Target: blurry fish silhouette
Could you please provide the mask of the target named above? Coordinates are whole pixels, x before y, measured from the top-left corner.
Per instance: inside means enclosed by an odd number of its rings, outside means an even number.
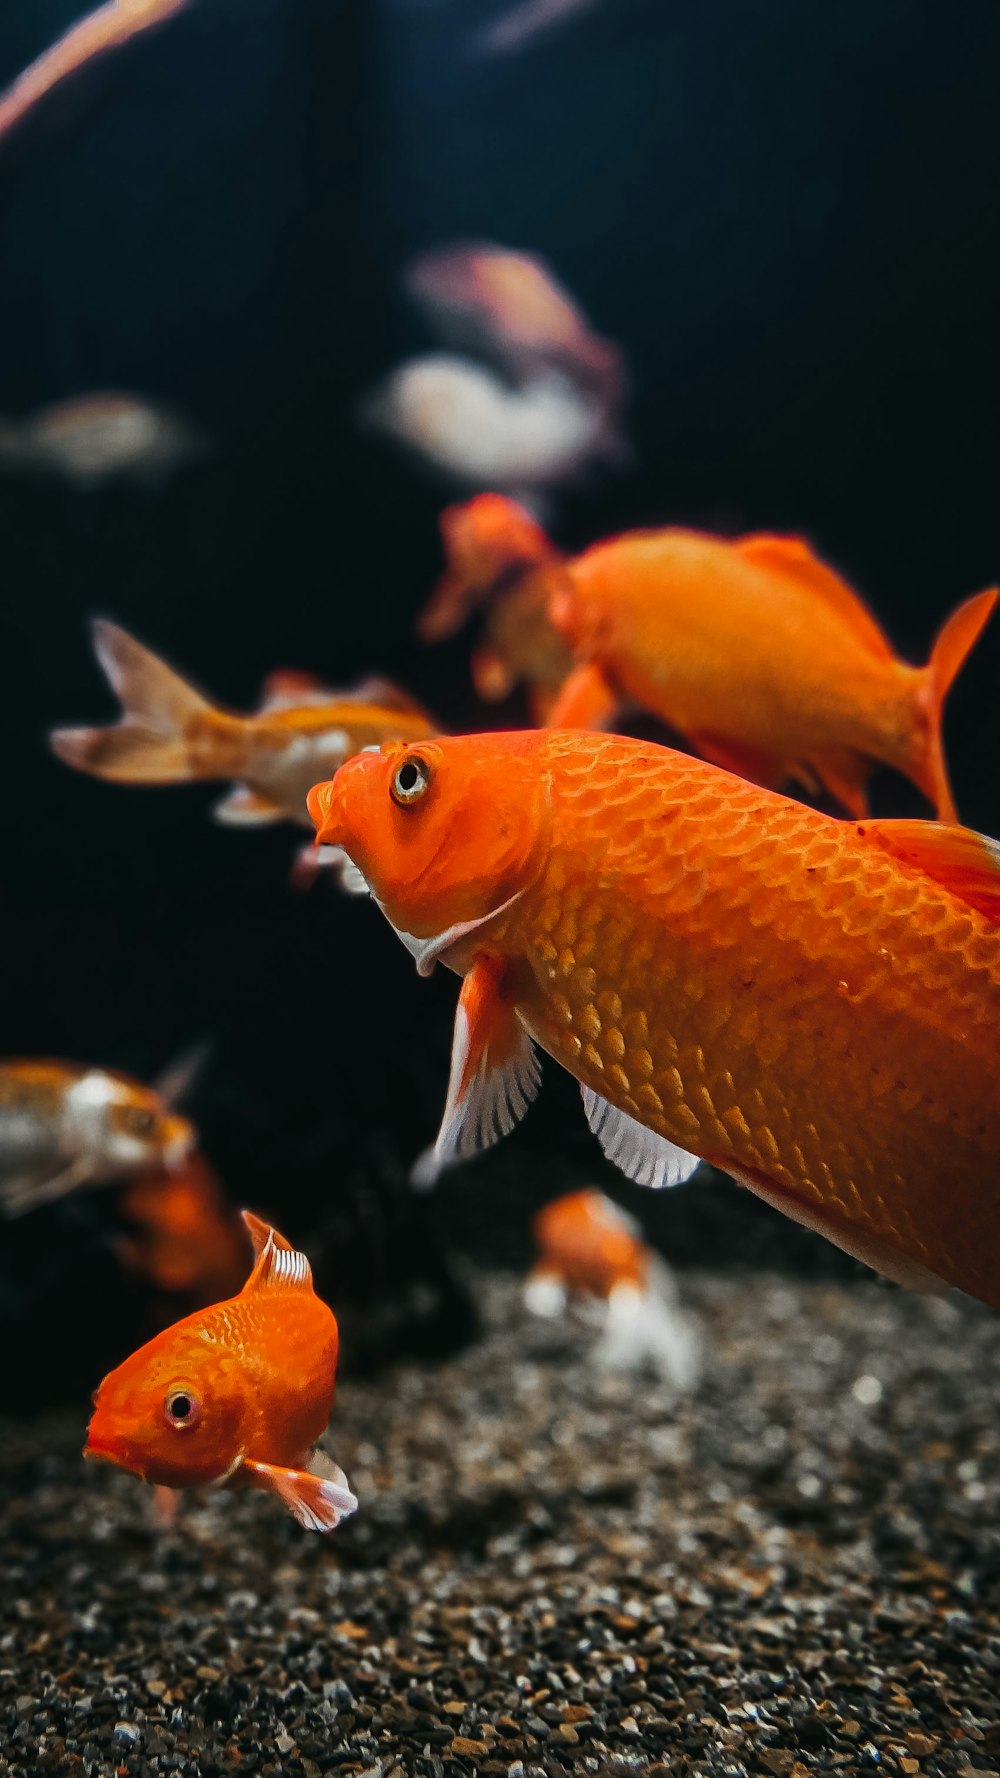
[[[471,672],[477,694],[487,702],[505,699],[521,682],[527,683],[533,719],[541,723],[572,668],[572,653],[548,617],[549,579],[546,570],[559,566],[564,559],[526,509],[498,494],[480,494],[468,502],[449,506],[440,514],[439,523],[447,565],[415,627],[423,641],[440,641],[457,632],[476,608],[483,607],[483,637],[471,656]]]
[[[268,684],[260,711],[250,716],[232,714],[215,707],[162,660],[119,627],[105,620],[93,621],[95,653],[123,706],[122,720],[115,726],[57,730],[50,737],[53,750],[64,762],[97,777],[117,783],[159,785],[222,779],[239,781],[215,810],[216,819],[230,825],[260,825],[286,820],[309,826],[305,800],[311,784],[362,748],[396,738],[421,738],[436,731],[432,720],[408,695],[382,681],[372,681],[353,692],[324,692],[314,680],[297,696],[287,672]]]
[[[418,1166],[421,1184],[513,1129],[539,1089],[538,1043],[579,1080],[588,1121],[608,1157],[639,1184],[681,1184],[707,1159],[787,1214],[901,1283],[957,1285],[1000,1308],[1000,1193],[997,1189],[1000,1119],[996,1033],[1000,1015],[1000,845],[959,827],[917,820],[841,821],[671,749],[622,737],[546,729],[438,739],[357,756],[309,796],[320,842],[343,845],[424,976],[441,960],[462,977],[444,1117],[431,1155]]]
[[[549,371],[515,388],[484,366],[450,354],[439,353],[409,360],[399,365],[361,406],[359,420],[410,449],[433,475],[445,483],[469,490],[492,489],[514,493],[526,504],[536,506],[544,492],[574,484],[591,465],[617,462],[621,448],[604,406],[561,374]]]
[[[246,1271],[246,1233],[239,1215],[226,1199],[216,1175],[203,1156],[193,1151],[172,1170],[157,1169],[143,1172],[131,1180],[120,1197],[118,1207],[130,1230],[116,1243],[123,1265],[145,1278],[157,1291],[185,1298],[190,1307],[199,1307],[230,1295],[238,1289]]]
[[[332,1312],[315,1294],[309,1262],[272,1228],[246,1211],[243,1215],[257,1254],[254,1268],[239,1295],[188,1316],[150,1341],[103,1380],[96,1395],[83,1456],[108,1462],[158,1487],[178,1488],[205,1486],[252,1487],[276,1493],[305,1529],[329,1532],[358,1507],[343,1472],[315,1447],[327,1426],[332,1408],[338,1353],[338,1327]]]
[[[92,490],[118,477],[157,485],[179,464],[203,453],[205,445],[191,430],[165,411],[135,397],[122,394],[95,394],[45,408],[22,421],[0,420],[0,467],[59,475],[82,490]]]
[[[675,1284],[664,1262],[642,1242],[637,1223],[596,1189],[569,1193],[544,1207],[532,1220],[538,1258],[524,1286],[525,1305],[534,1313],[551,1317],[562,1313],[570,1297],[579,1294],[605,1304],[604,1328],[593,1358],[597,1363],[616,1369],[641,1369],[647,1364],[682,1389],[692,1386],[699,1372],[699,1344],[692,1325],[678,1310]]]
[[[23,72],[0,97],[0,139],[6,134],[62,81],[104,53],[126,42],[139,32],[165,21],[183,9],[189,0],[108,0],[104,4],[73,25]]]
[[[117,1071],[60,1061],[18,1058],[0,1062],[0,1214],[15,1217],[84,1185],[117,1183],[154,1168],[172,1168],[181,1164],[194,1144],[194,1132],[188,1120],[170,1110],[167,1096]]]
[[[559,282],[543,257],[490,243],[458,242],[424,252],[409,263],[403,274],[404,289],[437,339],[446,346],[494,360],[520,383],[531,383],[547,372],[559,372],[602,411],[609,438],[618,424],[626,383],[624,359],[616,343],[595,333],[568,291]]]
[[[478,32],[473,40],[473,51],[483,54],[500,54],[519,50],[540,35],[545,34],[598,4],[600,0],[518,0],[515,4],[502,11],[498,17]]]
[[[866,781],[877,762],[908,776],[946,821],[956,819],[941,739],[943,702],[999,597],[993,588],[959,605],[946,622],[923,669],[901,662],[863,601],[799,539],[761,534],[730,542],[691,531],[633,531],[591,547],[552,577],[548,614],[580,662],[547,715],[550,727],[609,727],[622,703],[634,703],[685,735],[702,755],[725,768],[773,788],[792,778],[814,791],[820,783],[854,816],[867,814]]]

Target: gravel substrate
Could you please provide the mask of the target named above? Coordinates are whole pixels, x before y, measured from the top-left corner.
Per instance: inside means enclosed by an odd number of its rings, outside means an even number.
[[[804,1778],[809,1770],[982,1778],[1000,1767],[1000,1428],[996,1409],[1000,1319],[973,1304],[926,1301],[874,1283],[812,1283],[700,1273],[683,1276],[684,1299],[700,1311],[708,1340],[704,1383],[679,1403],[662,1384],[598,1373],[585,1361],[591,1329],[526,1322],[512,1283],[480,1281],[487,1338],[441,1368],[409,1366],[341,1388],[330,1444],[362,1500],[358,1515],[327,1540],[305,1534],[265,1496],[221,1494],[190,1504],[173,1532],[154,1534],[142,1486],[79,1459],[84,1415],[3,1425],[0,1623],[0,1772],[367,1774],[369,1778],[638,1771]]]

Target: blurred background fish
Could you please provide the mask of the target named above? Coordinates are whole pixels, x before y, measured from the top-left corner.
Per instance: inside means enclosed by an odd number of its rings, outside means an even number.
[[[0,96],[0,139],[9,132],[55,88],[96,58],[127,41],[137,33],[167,20],[188,4],[190,0],[109,0],[73,25],[48,49],[44,51]]]
[[[535,38],[564,24],[577,15],[599,4],[601,0],[517,0],[477,32],[473,40],[473,53],[502,54],[519,50]]]
[[[0,469],[55,475],[83,490],[91,490],[117,479],[130,479],[156,488],[177,466],[205,452],[204,441],[171,413],[137,397],[125,394],[95,394],[47,407],[23,420],[0,419]]]
[[[128,1181],[119,1197],[118,1214],[128,1226],[115,1245],[124,1265],[165,1296],[181,1299],[186,1307],[193,1309],[235,1294],[246,1275],[247,1235],[236,1207],[230,1202],[206,1157],[192,1150],[172,1168],[159,1167],[143,1171]]]

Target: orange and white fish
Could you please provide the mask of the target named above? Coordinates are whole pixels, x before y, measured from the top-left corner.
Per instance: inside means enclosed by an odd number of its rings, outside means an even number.
[[[25,70],[0,97],[0,139],[12,129],[61,82],[104,53],[124,43],[140,32],[167,20],[188,4],[188,0],[107,0],[103,4],[72,26]]]
[[[203,1486],[255,1487],[276,1494],[306,1530],[332,1531],[358,1504],[342,1471],[315,1447],[327,1426],[332,1408],[338,1353],[338,1326],[331,1311],[315,1294],[309,1262],[272,1228],[246,1211],[243,1215],[257,1254],[254,1268],[238,1296],[192,1314],[155,1337],[105,1378],[97,1391],[83,1456],[112,1463],[156,1487],[178,1489]]]
[[[533,1313],[551,1317],[562,1313],[571,1297],[595,1298],[605,1309],[604,1329],[594,1355],[596,1362],[612,1369],[641,1369],[647,1364],[679,1387],[691,1387],[699,1372],[699,1343],[690,1322],[679,1311],[673,1278],[661,1258],[642,1241],[638,1223],[599,1191],[593,1189],[566,1194],[545,1206],[533,1219],[532,1228],[538,1257],[526,1281],[524,1291],[525,1306]]]
[[[191,428],[166,410],[131,395],[111,393],[90,395],[44,408],[22,420],[0,419],[0,468],[55,474],[87,492],[117,478],[127,478],[157,487],[178,464],[203,454],[207,445]]]
[[[287,820],[309,827],[304,798],[319,774],[332,771],[355,752],[388,739],[418,739],[437,732],[431,718],[406,695],[382,680],[349,692],[329,692],[317,702],[319,687],[310,679],[298,699],[290,696],[291,681],[285,672],[267,687],[263,707],[254,715],[238,715],[218,709],[155,654],[113,623],[97,619],[92,626],[97,657],[124,708],[117,726],[58,730],[51,735],[52,750],[66,763],[107,781],[130,784],[162,785],[233,778],[239,782],[214,811],[219,822],[236,825],[258,825]]]
[[[548,730],[443,739],[356,757],[308,799],[320,842],[342,844],[424,975],[440,959],[462,976],[446,1108],[427,1174],[485,1148],[516,1123],[539,1088],[538,1043],[580,1081],[588,1120],[610,1159],[641,1184],[680,1183],[704,1159],[897,1281],[945,1281],[1000,1307],[1000,1063],[1000,846],[965,829],[919,821],[841,821],[670,749],[622,737]]]
[[[202,1307],[238,1290],[246,1271],[246,1233],[238,1212],[231,1207],[212,1168],[203,1156],[193,1151],[174,1170],[146,1170],[128,1183],[119,1200],[118,1208],[130,1229],[116,1244],[124,1266],[146,1279],[157,1291],[185,1298],[189,1307]]]
[[[623,702],[634,703],[672,726],[713,762],[773,788],[792,778],[814,790],[820,782],[854,816],[867,814],[866,781],[876,761],[911,778],[944,821],[956,819],[941,741],[942,709],[948,690],[996,604],[996,588],[959,605],[940,632],[927,667],[916,668],[901,661],[859,597],[799,539],[761,534],[731,542],[694,532],[670,529],[627,533],[584,551],[553,581],[548,613],[579,661],[546,719],[552,727],[609,726]]]
[[[17,1058],[0,1061],[0,1216],[18,1216],[84,1185],[120,1183],[152,1168],[169,1169],[182,1165],[194,1144],[195,1134],[190,1122],[169,1108],[168,1096],[120,1072],[89,1065],[55,1060]]]
[[[454,634],[478,607],[484,607],[483,636],[470,661],[476,694],[488,702],[506,698],[522,681],[527,683],[534,720],[541,722],[573,666],[572,654],[548,617],[549,582],[546,571],[559,566],[564,560],[530,513],[518,504],[498,494],[485,493],[445,508],[438,519],[447,566],[417,624],[417,633],[424,641],[440,641]]]

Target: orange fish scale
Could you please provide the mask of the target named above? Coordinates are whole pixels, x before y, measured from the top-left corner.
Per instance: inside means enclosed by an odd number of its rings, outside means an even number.
[[[551,734],[553,841],[541,881],[512,912],[507,926],[531,966],[519,1007],[531,1033],[591,1087],[680,1145],[781,1186],[824,1218],[897,1240],[945,1274],[977,1278],[988,1300],[999,1292],[982,1220],[957,1214],[956,1180],[1000,1237],[1000,1208],[983,1207],[987,1157],[1000,1149],[995,1060],[1000,1001],[1000,930],[921,872],[894,861],[849,823],[836,822],[672,753],[600,737],[591,753],[577,734]]]

